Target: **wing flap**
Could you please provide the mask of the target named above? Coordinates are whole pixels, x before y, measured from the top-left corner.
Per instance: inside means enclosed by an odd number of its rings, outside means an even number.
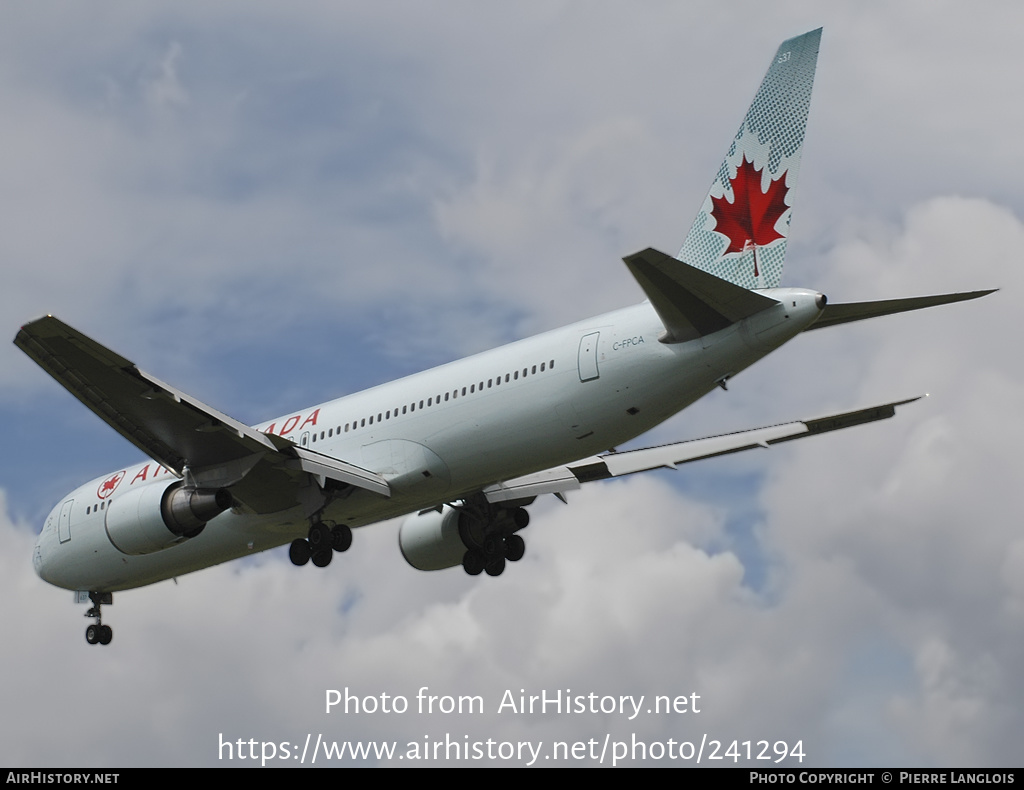
[[[291,449],[298,457],[297,464],[301,470],[315,476],[339,481],[359,488],[363,488],[385,496],[390,496],[390,486],[383,477],[373,472],[335,458],[311,451],[301,447],[296,446]]]
[[[581,481],[570,467],[557,467],[533,474],[507,481],[500,482],[485,489],[483,493],[489,502],[494,503],[530,498],[546,494],[559,494],[580,488]]]
[[[583,483],[663,468],[674,468],[684,463],[771,445],[893,417],[897,407],[917,400],[921,396],[834,415],[648,448],[593,456],[568,464],[493,485],[483,490],[486,499],[493,503],[537,496],[548,493],[562,493],[579,488]]]

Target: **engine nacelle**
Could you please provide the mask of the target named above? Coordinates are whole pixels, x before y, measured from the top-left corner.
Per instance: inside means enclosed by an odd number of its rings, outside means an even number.
[[[112,499],[106,510],[105,528],[110,542],[122,553],[130,555],[144,555],[167,549],[199,534],[209,520],[231,507],[233,500],[227,489],[209,490],[185,489],[180,481],[167,486],[149,485],[128,492]]]
[[[441,512],[433,511],[411,515],[403,521],[399,534],[399,543],[403,556],[410,565],[420,570],[438,570],[453,567],[461,564],[466,548],[459,534],[459,511],[446,507]]]

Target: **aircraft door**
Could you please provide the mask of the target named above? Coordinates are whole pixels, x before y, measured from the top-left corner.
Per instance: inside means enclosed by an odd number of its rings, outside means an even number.
[[[578,354],[578,369],[580,381],[585,382],[599,378],[598,359],[598,350],[599,332],[594,332],[584,336],[580,342]]]
[[[58,534],[60,543],[64,543],[70,541],[71,537],[70,528],[70,522],[71,512],[74,500],[70,499],[62,504],[58,524]]]
[[[309,446],[310,436],[310,432],[306,431],[301,434],[300,438],[299,445],[304,448]]]

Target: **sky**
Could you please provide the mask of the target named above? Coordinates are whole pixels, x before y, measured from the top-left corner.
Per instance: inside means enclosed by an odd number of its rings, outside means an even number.
[[[0,12],[0,267],[0,312],[12,340],[21,323],[49,312],[211,406],[251,424],[642,299],[620,258],[648,246],[675,253],[779,41],[824,26],[783,285],[820,289],[833,303],[999,287],[986,299],[803,335],[639,441],[654,444],[822,415],[929,393],[890,420],[797,443],[584,488],[565,505],[548,496],[532,505],[526,556],[499,578],[413,571],[396,548],[397,521],[357,531],[352,549],[325,569],[292,567],[283,549],[118,595],[104,614],[116,637],[106,649],[85,644],[83,607],[33,574],[29,551],[46,513],[78,484],[136,461],[139,454],[10,344],[0,347],[0,413],[8,448],[0,467],[0,580],[10,615],[0,650],[0,763],[14,766],[255,766],[262,760],[238,759],[238,739],[275,745],[270,765],[297,765],[281,745],[316,741],[487,743],[721,742],[801,744],[788,766],[1018,766],[1024,719],[1024,547],[1017,494],[1024,367],[1019,351],[1024,197],[1012,174],[1023,172],[1020,33],[1024,13],[1016,3],[608,2],[154,2],[5,4]],[[498,711],[503,697],[559,692],[598,699],[688,697],[690,704],[671,713]],[[325,711],[332,688],[365,700],[406,697],[407,713]],[[484,711],[417,713],[419,689],[438,697],[479,696]],[[454,764],[525,765],[502,753]],[[652,764],[694,764],[650,750]],[[599,764],[587,756],[540,764]]]

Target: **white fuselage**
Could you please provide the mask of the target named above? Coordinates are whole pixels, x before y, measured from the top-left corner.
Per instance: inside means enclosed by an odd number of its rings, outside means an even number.
[[[800,289],[776,289],[762,292],[780,303],[716,333],[684,343],[666,344],[658,341],[664,330],[656,312],[646,303],[612,312],[256,425],[258,430],[286,437],[294,443],[382,474],[392,487],[390,499],[361,489],[330,504],[322,517],[357,527],[471,496],[492,484],[587,457],[635,438],[703,396],[725,378],[736,374],[807,328],[819,316],[818,293]],[[309,519],[301,507],[261,517],[233,509],[213,518],[199,536],[151,554],[124,554],[113,545],[107,531],[107,516],[118,497],[136,487],[173,483],[174,474],[150,461],[94,480],[71,492],[48,516],[35,548],[34,565],[42,579],[70,590],[115,591],[145,585],[281,545],[306,534]]]

